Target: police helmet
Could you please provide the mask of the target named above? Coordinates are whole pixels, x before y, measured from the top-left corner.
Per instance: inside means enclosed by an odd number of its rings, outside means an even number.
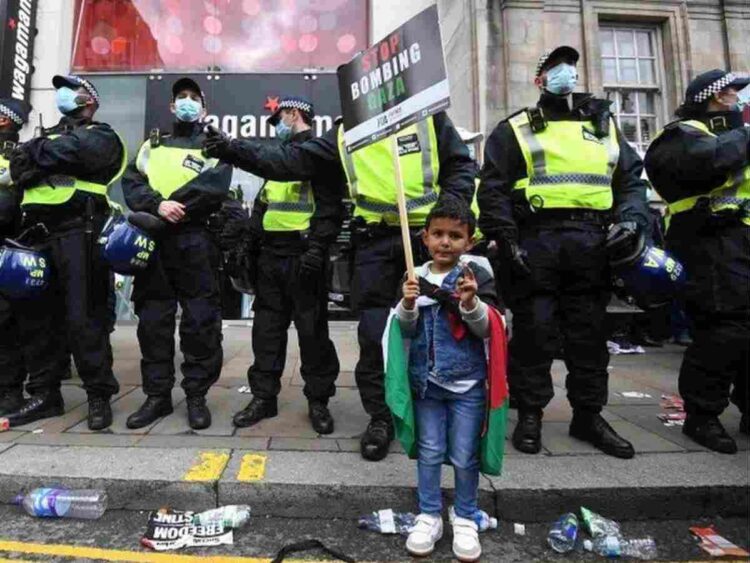
[[[126,275],[133,275],[146,269],[151,261],[156,247],[156,241],[150,233],[155,231],[161,222],[158,218],[146,213],[138,212],[130,215],[127,219],[121,215],[110,217],[103,229],[99,239],[103,256],[114,272]],[[152,229],[148,230],[148,225],[153,225]]]
[[[0,249],[0,294],[9,299],[32,299],[41,295],[48,287],[51,274],[49,263],[44,254],[23,246],[7,239],[5,243]]]
[[[633,298],[638,306],[644,309],[654,308],[667,304],[684,286],[686,275],[682,264],[664,250],[646,244],[645,235],[641,232],[629,238],[613,229],[607,241],[610,263],[615,280],[615,290],[621,290]]]

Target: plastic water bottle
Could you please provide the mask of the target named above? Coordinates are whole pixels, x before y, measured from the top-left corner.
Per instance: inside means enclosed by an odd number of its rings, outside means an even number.
[[[244,505],[228,505],[193,515],[193,524],[204,526],[221,523],[225,529],[234,529],[242,527],[249,520],[251,511],[250,506]]]
[[[653,538],[649,537],[638,539],[622,539],[616,536],[604,536],[589,540],[584,540],[583,545],[584,549],[595,552],[600,555],[609,558],[625,557],[646,560],[654,560],[657,556],[657,549],[656,544]]]
[[[547,541],[551,548],[557,552],[562,553],[566,553],[572,551],[575,546],[578,529],[578,520],[575,514],[571,513],[566,513],[559,518],[553,525],[548,534]]]
[[[59,488],[36,488],[26,495],[20,494],[16,497],[15,503],[23,507],[29,515],[42,518],[62,518],[99,519],[107,509],[108,497],[106,491],[100,490],[70,490]]]
[[[383,509],[358,518],[358,528],[378,532],[384,534],[396,534],[407,535],[415,524],[415,515],[411,513],[399,513],[395,512],[391,509]]]
[[[480,533],[489,529],[497,529],[498,525],[498,521],[495,517],[490,517],[484,510],[477,510],[471,520],[473,520],[477,526]],[[456,517],[454,505],[449,506],[449,521],[452,525]]]

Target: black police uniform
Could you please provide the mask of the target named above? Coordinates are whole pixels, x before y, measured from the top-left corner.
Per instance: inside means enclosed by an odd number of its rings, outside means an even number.
[[[606,228],[611,221],[636,221],[644,230],[648,229],[648,214],[645,183],[641,180],[642,162],[618,130],[619,157],[612,181],[613,213],[581,210],[549,209],[532,210],[522,189],[513,189],[516,182],[527,177],[527,165],[510,123],[506,119],[498,125],[488,139],[478,195],[480,209],[479,226],[489,239],[497,240],[499,247],[506,249],[516,243],[525,254],[530,273],[523,273],[508,260],[499,276],[502,294],[513,313],[513,337],[510,343],[509,379],[511,394],[521,411],[541,411],[554,395],[550,369],[562,337],[565,362],[569,372],[566,382],[569,401],[574,408],[598,413],[607,402],[608,356],[606,345],[605,315],[610,296],[610,276],[605,248]],[[547,121],[590,121],[608,102],[594,99],[590,94],[574,94],[572,111],[566,99],[544,92],[538,103]]]
[[[139,320],[137,333],[142,356],[141,366],[144,393],[150,397],[163,398],[170,402],[169,409],[171,413],[171,393],[175,380],[174,355],[175,351],[174,332],[178,302],[182,309],[179,329],[181,350],[184,358],[181,368],[183,375],[182,386],[188,399],[204,397],[211,385],[219,378],[223,361],[221,325],[221,308],[218,274],[220,255],[217,242],[207,228],[208,217],[219,209],[229,193],[232,173],[231,167],[221,164],[202,172],[167,198],[150,186],[149,179],[138,169],[137,157],[128,166],[122,180],[124,198],[130,209],[158,215],[159,204],[168,199],[186,205],[186,217],[178,224],[169,224],[157,238],[157,248],[152,262],[145,271],[135,276],[132,297]],[[156,136],[151,146],[200,150],[204,137],[201,124],[176,122],[172,134]],[[182,165],[195,166],[195,160],[186,158]]]
[[[338,235],[343,217],[343,207],[340,194],[333,190],[320,189],[318,182],[312,182],[311,186],[315,203],[315,211],[311,221],[309,233],[264,231],[262,235],[261,249],[257,259],[256,296],[253,306],[255,312],[252,338],[254,362],[247,373],[253,396],[265,399],[276,399],[281,389],[280,381],[286,360],[287,334],[292,318],[298,335],[301,361],[300,372],[305,383],[304,393],[308,400],[326,403],[335,393],[335,381],[339,372],[339,363],[335,348],[329,337],[327,312],[328,292],[326,281],[325,259],[321,271],[307,274],[301,269],[300,258],[312,245],[325,251]],[[257,197],[251,214],[252,232],[263,231],[263,218],[267,206]],[[292,136],[289,143],[302,143],[315,137],[310,129]]]
[[[405,269],[404,252],[399,229],[383,225],[354,227],[355,247],[352,282],[352,302],[359,315],[358,335],[360,356],[354,371],[363,406],[374,422],[382,422],[390,428],[391,415],[385,402],[383,357],[381,341],[389,311],[395,301],[401,279]],[[233,141],[221,158],[241,168],[268,179],[281,181],[312,180],[341,198],[345,192],[346,179],[338,151],[338,124],[324,135],[299,144],[290,144],[274,147],[251,142]],[[447,115],[443,112],[433,115],[438,147],[440,169],[438,180],[441,192],[457,196],[470,204],[474,193],[475,164]],[[427,253],[415,235],[413,247],[417,263],[421,263]],[[371,459],[380,459],[379,453]]]
[[[686,350],[679,376],[679,387],[689,417],[717,417],[729,404],[730,388],[734,386],[731,398],[745,417],[746,432],[748,406],[748,380],[750,376],[750,227],[741,220],[750,217],[750,204],[745,198],[744,209],[733,213],[715,214],[708,208],[709,198],[705,197],[691,209],[670,215],[666,238],[669,250],[683,263],[688,279],[684,298],[693,342]],[[655,189],[668,204],[694,196],[705,196],[713,189],[722,186],[730,175],[742,174],[750,165],[750,128],[744,125],[740,112],[699,113],[694,119],[704,123],[714,136],[706,134],[680,121],[670,124],[650,146],[645,159],[646,169]]]
[[[19,302],[19,324],[20,338],[29,353],[27,393],[43,395],[50,392],[59,399],[59,409],[63,409],[59,393],[61,373],[68,362],[68,345],[89,398],[107,399],[120,390],[112,371],[112,354],[109,337],[111,318],[109,303],[111,273],[95,248],[96,239],[109,214],[109,204],[105,196],[77,190],[66,203],[51,205],[35,203],[23,205],[23,227],[43,224],[47,233],[39,238],[35,247],[47,256],[53,273],[50,287],[44,296],[36,300]],[[46,131],[44,135],[24,143],[11,161],[11,172],[19,187],[26,188],[56,182],[57,175],[72,176],[80,180],[106,185],[116,178],[121,169],[125,150],[119,138],[109,125],[84,118],[64,116],[56,126]]]

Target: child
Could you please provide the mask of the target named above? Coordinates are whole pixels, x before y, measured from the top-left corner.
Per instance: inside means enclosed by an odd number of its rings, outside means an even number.
[[[487,361],[483,340],[489,336],[489,305],[496,306],[496,296],[492,274],[473,263],[463,264],[460,257],[471,249],[476,220],[468,205],[454,198],[443,198],[427,216],[423,241],[433,259],[417,269],[418,281],[404,281],[403,296],[396,309],[402,334],[410,340],[408,368],[417,431],[419,515],[405,545],[411,555],[422,556],[430,554],[443,532],[441,492],[441,466],[446,459],[453,465],[455,473],[455,510],[453,552],[460,561],[476,561],[481,554],[476,517],[480,465],[479,454],[480,436],[486,413],[486,395]]]

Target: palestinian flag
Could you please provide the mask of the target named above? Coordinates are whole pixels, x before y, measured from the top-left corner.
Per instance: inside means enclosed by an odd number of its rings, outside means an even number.
[[[487,411],[480,446],[481,472],[491,475],[500,475],[502,471],[506,430],[508,405],[507,364],[507,340],[505,324],[501,315],[494,307],[489,307],[490,337],[484,341],[488,364],[487,393]],[[409,456],[413,458],[417,458],[417,433],[412,395],[408,374],[408,339],[403,339],[396,312],[392,309],[383,338],[386,402],[393,416],[396,436]]]

